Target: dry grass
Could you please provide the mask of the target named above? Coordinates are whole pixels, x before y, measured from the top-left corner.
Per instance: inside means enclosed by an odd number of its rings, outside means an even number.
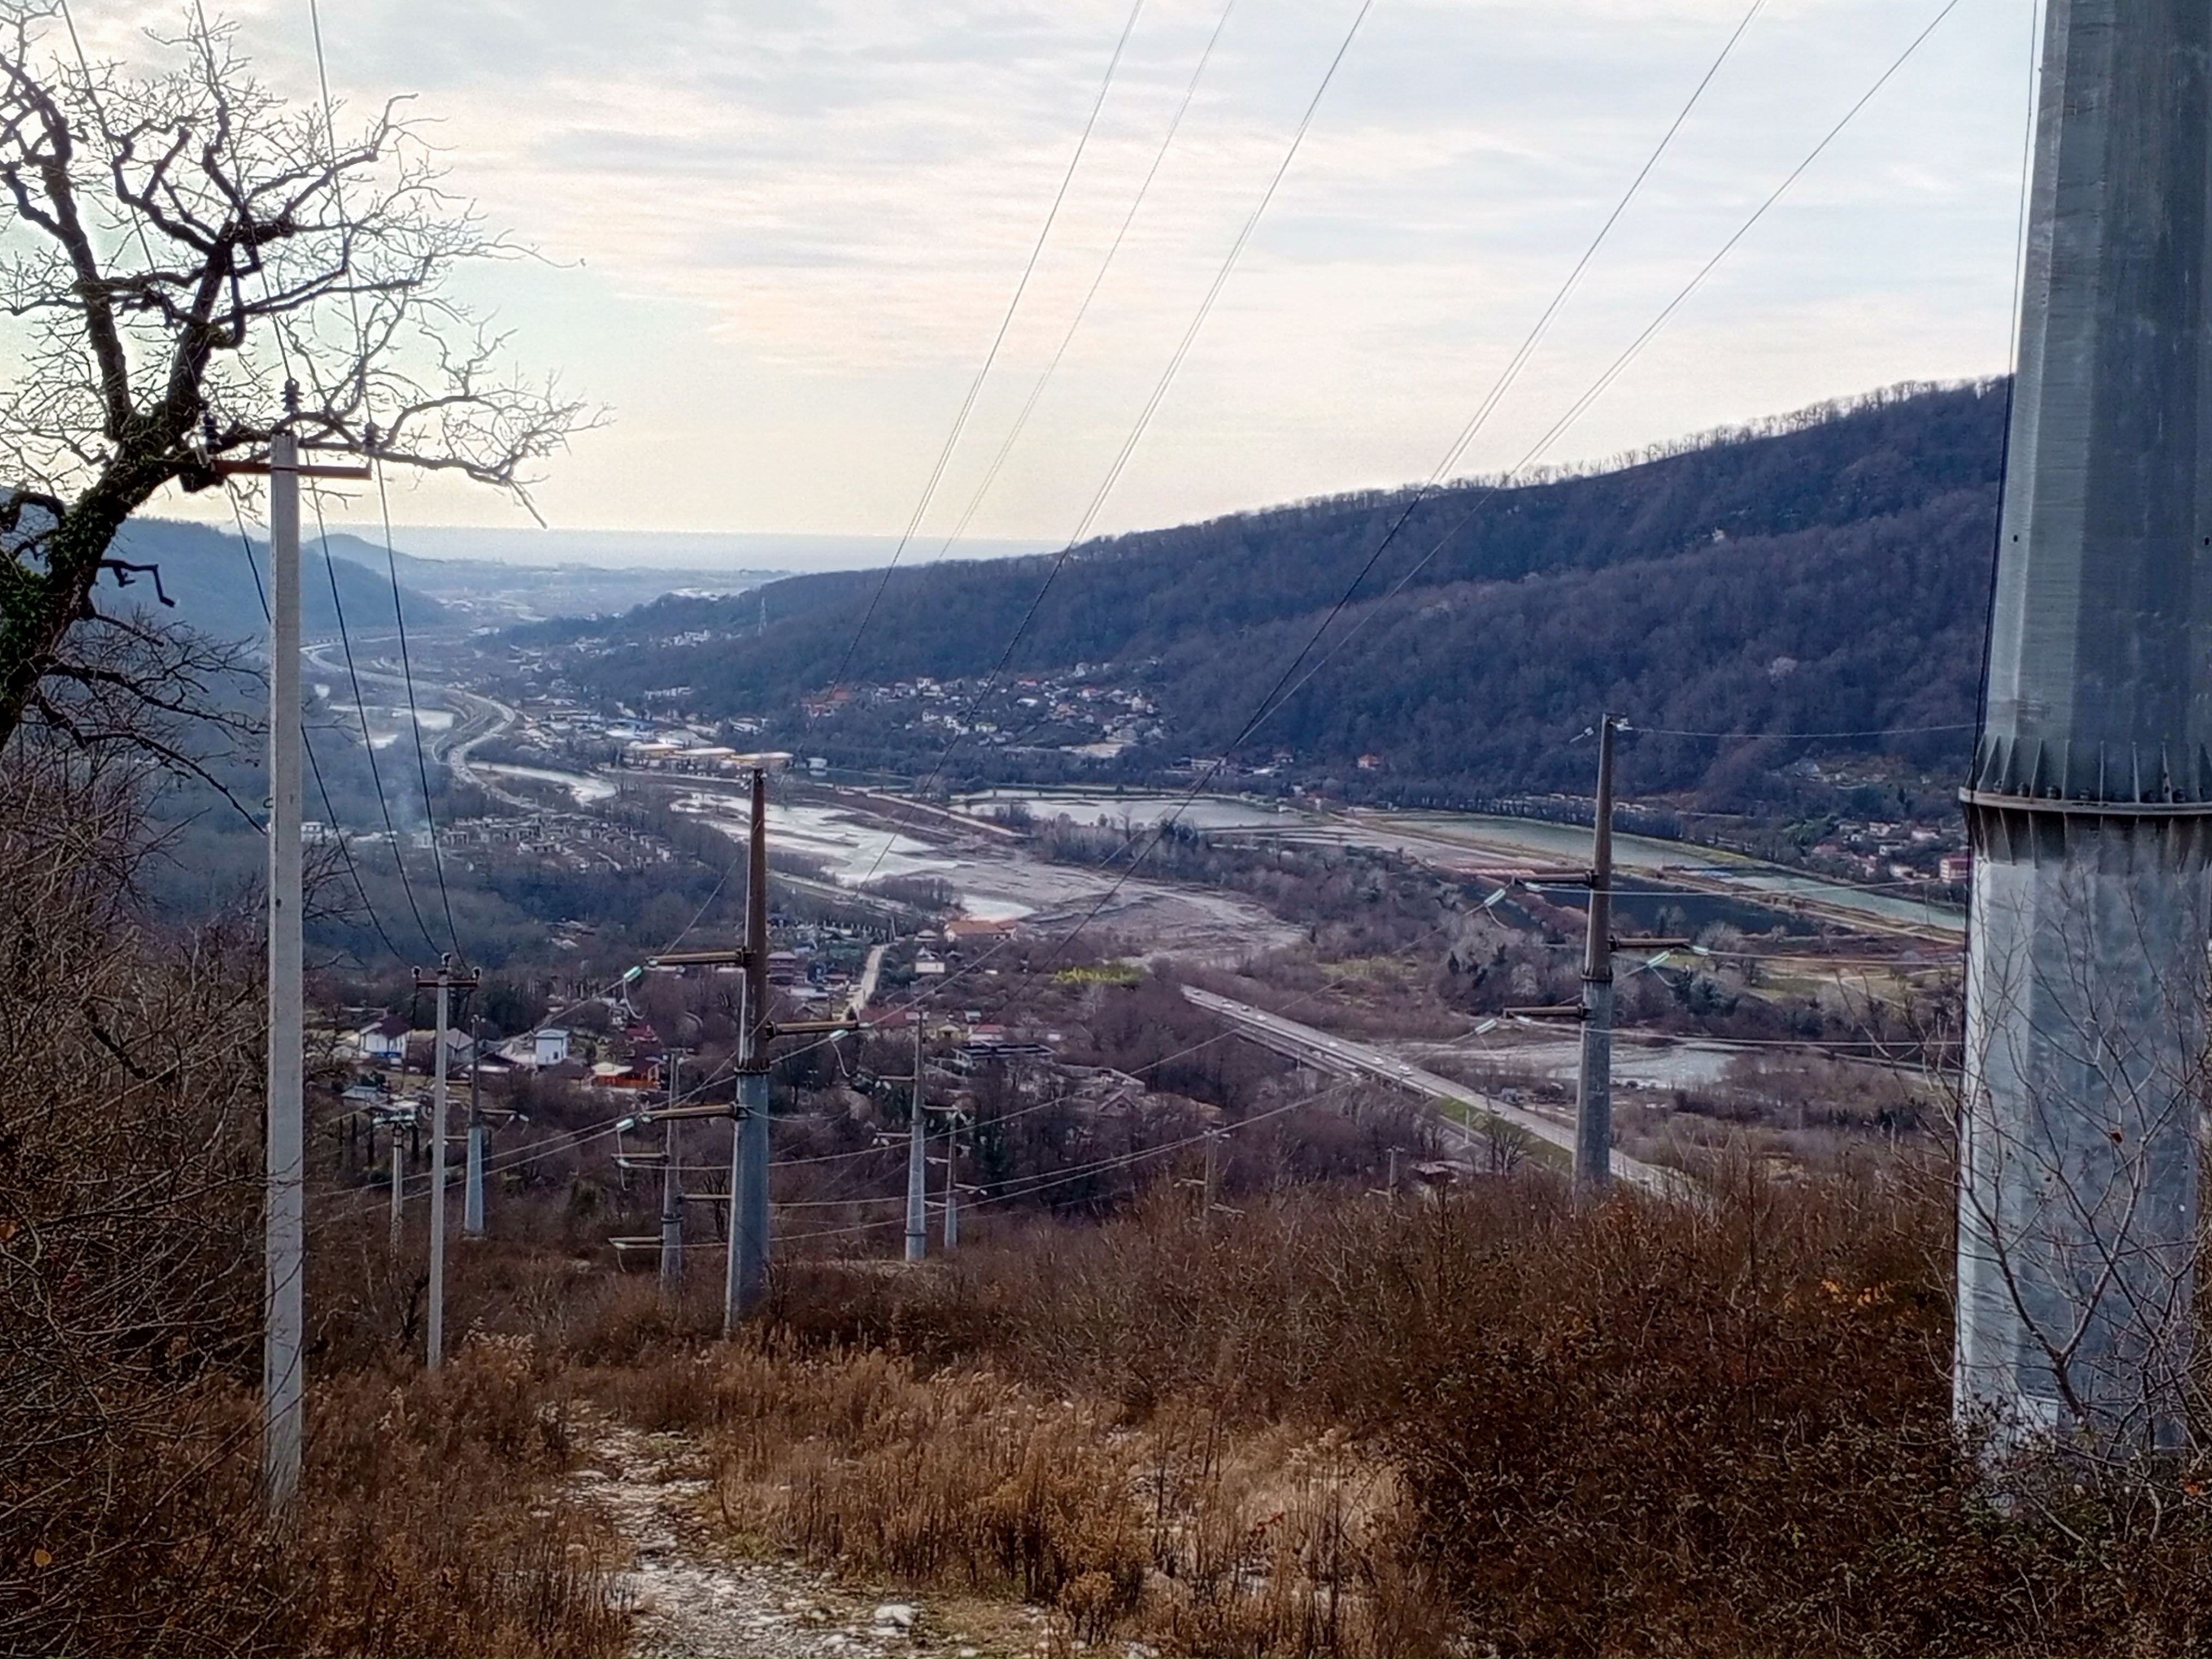
[[[628,1626],[611,1594],[610,1541],[596,1520],[562,1500],[558,1480],[570,1457],[558,1391],[523,1343],[496,1340],[466,1344],[439,1377],[356,1372],[311,1390],[307,1461],[295,1525],[271,1529],[262,1518],[253,1476],[258,1407],[245,1390],[215,1383],[176,1407],[167,1434],[142,1439],[138,1458],[111,1471],[96,1510],[97,1533],[62,1523],[8,1541],[7,1651],[52,1653],[483,1655],[593,1656],[620,1652]]]
[[[1208,1229],[1176,1202],[1098,1228],[1006,1224],[955,1262],[908,1274],[830,1266],[788,1271],[759,1340],[738,1348],[668,1352],[595,1378],[631,1414],[701,1436],[733,1540],[935,1592],[1023,1595],[1054,1607],[1062,1643],[1142,1640],[1173,1654],[2192,1652],[2212,1630],[2212,1516],[2189,1468],[2103,1481],[2076,1468],[2016,1470],[2008,1506],[1993,1504],[1975,1450],[1953,1436],[1948,1397],[1947,1218],[1941,1192],[1844,1176],[1776,1187],[1736,1164],[1711,1212],[1692,1215],[1630,1200],[1577,1212],[1544,1177],[1492,1183],[1439,1205],[1363,1203],[1320,1191],[1285,1191]]]
[[[319,1390],[311,1426],[301,1531],[283,1553],[283,1637],[270,1645],[311,1654],[591,1656],[619,1652],[628,1627],[611,1595],[609,1539],[601,1522],[562,1498],[558,1482],[572,1455],[562,1389],[525,1340],[495,1338],[468,1341],[439,1376],[400,1380],[360,1373]]]
[[[1741,1156],[1714,1158],[1715,1203],[1693,1213],[1624,1199],[1578,1210],[1540,1173],[1396,1206],[1283,1176],[1207,1222],[1172,1188],[1100,1225],[978,1213],[962,1255],[927,1267],[787,1261],[746,1340],[712,1342],[711,1293],[664,1310],[650,1283],[577,1262],[561,1200],[509,1243],[457,1251],[448,1329],[469,1336],[439,1377],[419,1374],[420,1249],[388,1255],[375,1207],[322,1192],[311,1266],[310,1455],[295,1529],[264,1532],[254,1496],[256,1064],[238,1028],[253,994],[219,935],[174,940],[131,927],[106,868],[131,831],[99,792],[0,837],[0,890],[36,897],[38,914],[0,917],[0,1026],[15,1043],[0,1137],[0,1650],[47,1653],[603,1654],[623,1644],[600,1525],[564,1501],[573,1389],[700,1439],[733,1539],[937,1594],[1029,1599],[1050,1607],[1063,1644],[1141,1639],[1177,1654],[2196,1652],[2212,1644],[2212,1488],[2203,1459],[2112,1474],[2069,1464],[2011,1471],[2002,1506],[1948,1421],[1948,1193],[1850,1169],[1778,1186]]]
[[[356,1220],[319,1226],[310,1267],[310,1449],[295,1526],[271,1531],[258,1496],[262,1094],[256,951],[250,917],[180,933],[145,916],[131,900],[131,878],[147,844],[138,806],[145,785],[120,766],[20,744],[0,760],[0,1041],[9,1085],[0,1095],[0,1651],[10,1653],[608,1653],[622,1644],[597,1537],[557,1497],[566,1449],[555,1370],[516,1343],[465,1343],[443,1376],[426,1379],[394,1351],[415,1287]]]
[[[1057,1395],[983,1370],[932,1370],[884,1348],[807,1350],[787,1334],[736,1349],[669,1355],[658,1365],[623,1368],[597,1379],[612,1403],[640,1421],[701,1435],[732,1542],[764,1553],[787,1551],[878,1581],[1022,1601],[1050,1608],[1060,1645],[1140,1637],[1174,1653],[1401,1654],[1440,1649],[1437,1603],[1404,1562],[1401,1495],[1388,1465],[1342,1431],[1234,1424],[1198,1402],[1179,1401],[1133,1424],[1113,1406]]]

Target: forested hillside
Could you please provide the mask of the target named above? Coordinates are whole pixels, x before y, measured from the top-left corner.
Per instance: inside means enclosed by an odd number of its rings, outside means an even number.
[[[266,543],[253,541],[250,557],[236,531],[160,519],[137,519],[126,524],[115,539],[114,557],[137,564],[158,566],[162,589],[175,604],[173,611],[161,608],[152,581],[141,574],[118,592],[112,577],[103,577],[96,590],[96,605],[104,611],[119,616],[139,605],[223,641],[263,640],[268,629],[263,598],[256,585],[268,582]],[[310,544],[304,553],[301,594],[303,629],[310,639],[335,631],[340,605],[349,629],[369,635],[390,634],[394,629],[393,587],[388,575],[341,556],[326,566],[319,546]],[[433,627],[448,619],[446,606],[403,584],[400,592],[408,627]]]
[[[1953,727],[1972,720],[2006,401],[2002,385],[1904,389],[1682,446],[1607,472],[1504,489],[1463,483],[1419,501],[1298,673],[1318,668],[1248,740],[1246,757],[1290,750],[1302,773],[1350,775],[1362,754],[1380,758],[1368,781],[1406,799],[1586,787],[1587,757],[1561,744],[1607,705],[1644,726],[1717,734]],[[1038,603],[1050,560],[957,563],[894,572],[848,663],[845,656],[881,580],[879,572],[795,578],[738,601],[665,601],[611,623],[547,624],[517,637],[564,650],[569,678],[623,702],[679,685],[696,714],[786,714],[837,675],[853,685],[988,675],[1020,627],[1007,666],[1017,674],[1107,664],[1158,705],[1164,735],[1114,763],[1122,775],[1159,769],[1178,756],[1214,754],[1235,738],[1405,511],[1406,494],[1378,493],[1296,504],[1093,543],[1076,550]],[[1633,790],[1694,790],[1712,803],[1762,792],[1774,769],[1801,756],[1887,749],[1929,769],[1955,764],[1967,734],[1953,731],[1812,744],[1646,736],[1626,761]],[[1023,769],[1021,761],[971,739],[957,763],[964,776]],[[856,759],[893,759],[897,743],[855,724]],[[837,752],[836,721],[811,727],[809,747]]]

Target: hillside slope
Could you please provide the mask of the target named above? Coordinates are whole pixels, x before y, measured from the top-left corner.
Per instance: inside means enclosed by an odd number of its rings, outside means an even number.
[[[1252,751],[1289,750],[1303,773],[1345,775],[1367,754],[1389,793],[1417,800],[1586,786],[1587,758],[1560,745],[1606,705],[1648,726],[1731,734],[1956,726],[1972,720],[2003,435],[2002,386],[1907,389],[1703,441],[1609,472],[1502,489],[1461,484],[1420,502],[1303,668],[1312,676],[1249,739]],[[1115,763],[1124,775],[1158,769],[1177,755],[1218,752],[1293,662],[1406,507],[1403,492],[1304,502],[1085,544],[1044,591],[1050,561],[1034,559],[793,579],[738,602],[667,600],[609,623],[547,625],[517,635],[532,644],[576,647],[563,672],[606,697],[634,702],[653,689],[684,685],[695,714],[782,714],[836,676],[879,584],[883,595],[842,677],[848,684],[988,674],[1034,605],[1007,665],[1018,673],[1111,663],[1157,702],[1167,735]],[[1653,736],[1634,744],[1627,787],[1735,799],[1801,754],[1862,751],[1872,741],[1741,743]],[[1942,769],[1964,754],[1965,732],[1881,740],[1921,765]],[[971,745],[955,770],[975,777],[1020,769]],[[816,726],[808,744],[836,752],[837,733]],[[878,738],[854,759],[898,758]]]
[[[267,545],[259,540],[252,544],[252,564],[236,532],[178,520],[135,519],[125,524],[116,538],[114,556],[136,563],[159,565],[162,587],[175,603],[173,609],[159,606],[152,583],[141,576],[118,592],[112,577],[104,575],[94,595],[98,609],[118,616],[141,606],[161,622],[181,622],[217,639],[265,641],[268,623],[257,584],[268,582]],[[393,586],[388,576],[340,557],[326,564],[312,544],[303,556],[301,603],[303,627],[309,638],[335,632],[340,606],[349,630],[366,635],[387,635],[394,630]],[[409,628],[434,628],[450,619],[446,606],[403,584],[398,592]]]

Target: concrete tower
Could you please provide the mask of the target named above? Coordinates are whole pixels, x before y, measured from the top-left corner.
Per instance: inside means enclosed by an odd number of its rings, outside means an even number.
[[[2212,834],[2212,332],[2208,332],[2208,191],[2212,191],[2212,8],[2203,0],[2049,0],[2009,473],[2004,494],[1985,719],[1965,799],[1977,857],[1968,969],[1955,1394],[1962,1418],[1988,1417],[2007,1439],[2049,1434],[2112,1451],[2171,1445],[2179,1438],[2190,1340]]]

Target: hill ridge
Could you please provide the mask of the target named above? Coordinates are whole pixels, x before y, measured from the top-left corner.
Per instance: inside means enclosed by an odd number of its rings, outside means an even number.
[[[1260,743],[1293,753],[1300,775],[1403,799],[1443,800],[1577,787],[1582,763],[1553,752],[1603,703],[1696,731],[1855,731],[1971,722],[2002,451],[2005,386],[1988,380],[1944,387],[1904,386],[1783,416],[1606,472],[1494,489],[1456,483],[1423,500],[1320,647],[1331,659],[1272,718]],[[878,584],[884,595],[846,678],[856,685],[980,677],[995,665],[1021,618],[1036,610],[1008,663],[1020,674],[1112,662],[1141,680],[1165,733],[1113,763],[1110,776],[1157,775],[1178,755],[1218,753],[1338,599],[1407,502],[1402,492],[1291,503],[1085,544],[1040,599],[1048,558],[799,577],[769,585],[741,604],[667,599],[610,623],[544,625],[512,636],[570,657],[567,676],[602,697],[637,705],[649,690],[678,687],[696,717],[762,716],[830,757],[854,764],[908,764],[933,746],[857,716],[802,726],[795,712],[835,672]],[[1760,745],[1759,764],[1653,742],[1623,763],[1627,787],[1740,805],[1802,791],[1756,781],[1810,755],[1888,753],[1907,766],[1939,769],[1966,747],[1957,744]],[[1055,769],[1004,742],[967,742],[955,774],[977,781]],[[1060,770],[1097,775],[1087,757]]]

